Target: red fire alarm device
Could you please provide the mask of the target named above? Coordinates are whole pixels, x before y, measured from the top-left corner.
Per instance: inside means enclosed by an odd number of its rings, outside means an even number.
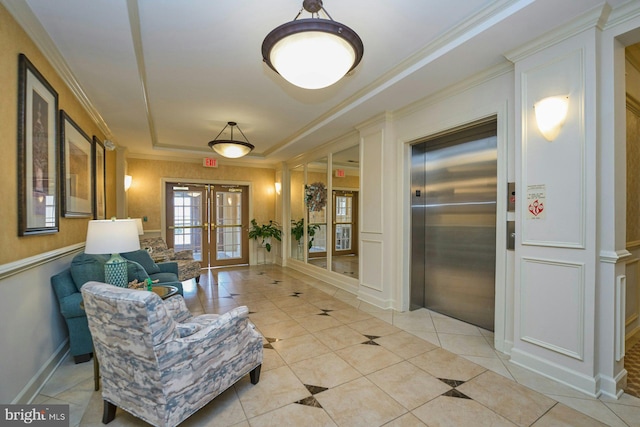
[[[341,169],[336,169],[335,174],[336,177],[340,178],[344,178],[345,176],[345,170]]]

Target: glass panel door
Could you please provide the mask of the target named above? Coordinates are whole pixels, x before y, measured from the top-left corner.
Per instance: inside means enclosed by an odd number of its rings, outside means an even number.
[[[249,264],[248,239],[248,186],[168,183],[166,187],[166,213],[167,225],[166,236],[167,246],[177,251],[189,249],[193,251],[194,259],[200,261],[202,268],[244,264]]]
[[[202,267],[208,266],[208,258],[206,246],[208,241],[206,233],[207,219],[207,188],[203,185],[188,185],[168,183],[166,191],[167,209],[167,227],[166,240],[169,248],[173,248],[176,252],[184,250],[192,250],[194,259],[200,261]]]
[[[248,187],[243,186],[217,185],[212,188],[213,196],[211,200],[213,204],[212,211],[215,248],[212,252],[211,266],[248,264]]]

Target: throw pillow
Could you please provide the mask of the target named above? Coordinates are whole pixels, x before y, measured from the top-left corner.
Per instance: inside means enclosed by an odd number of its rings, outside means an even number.
[[[139,282],[144,282],[149,276],[147,272],[143,266],[135,261],[127,260],[127,265],[128,281],[130,282],[136,280]]]
[[[122,253],[121,256],[128,260],[133,261],[139,264],[146,270],[147,274],[153,274],[161,272],[160,268],[154,261],[146,250],[137,250],[130,252]]]
[[[93,255],[81,253],[74,257],[71,263],[70,270],[73,281],[79,291],[84,284],[90,281],[106,282],[105,281],[104,263],[110,258],[110,255]]]

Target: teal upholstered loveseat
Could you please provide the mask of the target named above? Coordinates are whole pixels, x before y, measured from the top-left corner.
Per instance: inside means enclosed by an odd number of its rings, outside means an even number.
[[[85,312],[81,306],[82,298],[80,290],[84,284],[90,281],[105,282],[104,263],[111,257],[107,255],[91,255],[80,253],[73,258],[70,267],[51,277],[51,283],[59,303],[60,311],[66,322],[69,331],[70,351],[76,363],[90,360],[93,349],[93,344]],[[165,284],[177,286],[179,294],[183,294],[182,284],[178,280],[178,268],[176,262],[155,263],[144,250],[120,254],[127,259],[128,281],[138,280],[143,281],[148,277],[160,284]]]

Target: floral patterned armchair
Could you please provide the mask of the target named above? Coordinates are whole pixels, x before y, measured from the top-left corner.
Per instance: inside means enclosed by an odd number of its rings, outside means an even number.
[[[114,420],[117,406],[154,426],[176,426],[248,373],[253,384],[258,383],[263,356],[262,337],[248,319],[248,307],[239,307],[221,315],[206,314],[194,317],[190,314],[181,295],[163,301],[155,293],[118,287],[98,282],[89,282],[82,287],[82,296],[103,380],[102,395],[104,402],[103,424]]]
[[[140,247],[148,252],[156,263],[161,262],[173,261],[178,263],[178,274],[180,282],[194,278],[199,282],[201,271],[201,266],[199,261],[194,260],[193,251],[189,250],[176,251],[172,248],[168,248],[166,242],[160,237],[144,238],[140,240]]]

